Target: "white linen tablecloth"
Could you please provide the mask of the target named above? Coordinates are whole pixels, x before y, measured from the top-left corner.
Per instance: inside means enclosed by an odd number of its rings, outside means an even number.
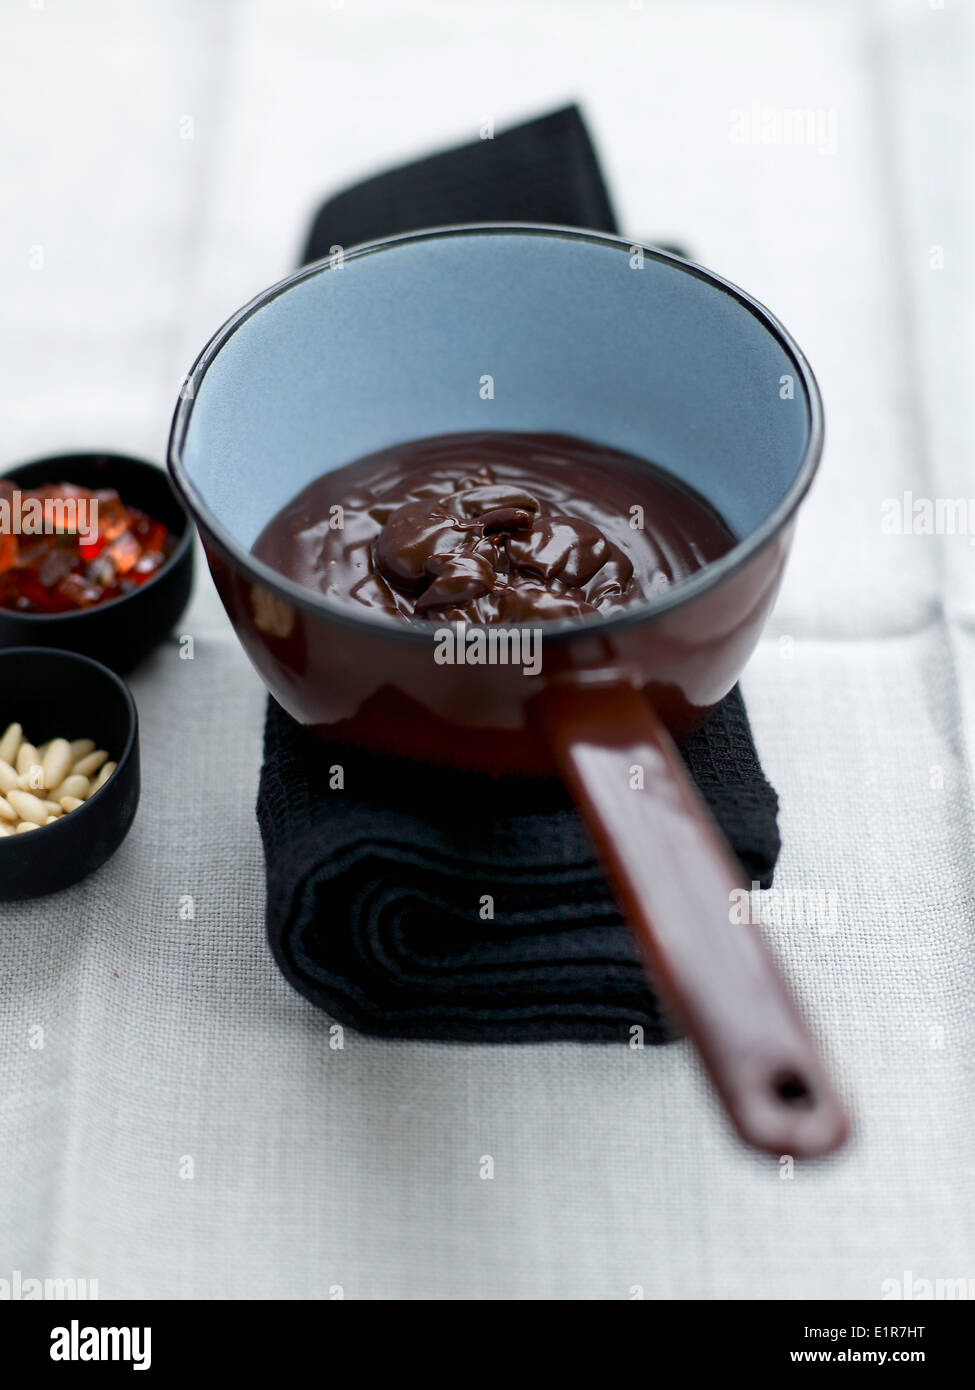
[[[203,570],[181,630],[196,639],[192,662],[167,644],[131,680],[142,718],[143,800],[133,831],[112,862],[79,887],[46,900],[0,907],[0,1276],[97,1278],[101,1296],[595,1299],[880,1297],[886,1280],[975,1278],[973,831],[969,744],[975,730],[975,560],[970,537],[889,536],[880,529],[884,498],[969,496],[973,482],[971,192],[972,14],[958,3],[595,3],[526,4],[159,0],[37,0],[4,8],[0,52],[0,153],[5,210],[0,226],[0,383],[3,465],[62,449],[107,447],[161,459],[180,378],[207,337],[232,310],[292,267],[316,202],[345,183],[396,162],[577,98],[585,106],[625,228],[637,237],[685,240],[697,257],[767,302],[797,336],[821,379],[829,441],[777,612],[743,682],[761,753],[781,796],[784,845],[767,931],[829,1055],[857,1120],[856,1142],[832,1161],[788,1168],[733,1141],[686,1043],[659,1050],[573,1045],[482,1047],[347,1039],[331,1051],[327,1021],[283,982],[264,943],[262,854],[254,814],[264,699]],[[813,111],[811,143],[735,140],[741,112]]]

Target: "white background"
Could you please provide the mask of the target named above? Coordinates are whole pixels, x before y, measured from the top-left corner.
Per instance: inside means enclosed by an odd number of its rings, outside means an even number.
[[[776,614],[744,681],[762,755],[783,799],[779,891],[836,894],[835,931],[812,910],[767,928],[856,1113],[857,1137],[844,1156],[782,1176],[779,1162],[742,1151],[731,1138],[686,1044],[650,1052],[567,1045],[500,1049],[348,1040],[343,1053],[328,1050],[328,1023],[279,978],[263,940],[263,869],[254,815],[263,697],[203,573],[183,629],[197,639],[193,663],[166,646],[133,679],[143,724],[144,800],[129,840],[99,875],[52,900],[0,908],[0,1275],[97,1277],[103,1296],[283,1296],[541,1298],[759,1298],[880,1297],[884,1279],[975,1278],[973,863],[968,747],[975,727],[975,555],[967,538],[889,537],[879,527],[885,497],[972,495],[972,6],[946,1],[739,3],[300,3],[296,0],[5,0],[0,11],[0,464],[72,448],[112,448],[161,460],[178,382],[199,348],[228,313],[294,266],[314,208],[330,191],[395,163],[578,98],[593,132],[625,232],[675,241],[771,306],[809,354],[825,395],[829,443]],[[754,103],[836,116],[836,150],[733,141],[733,113]],[[195,921],[179,920],[180,895],[195,897]],[[482,1154],[495,1157],[495,1180],[479,1180]]]

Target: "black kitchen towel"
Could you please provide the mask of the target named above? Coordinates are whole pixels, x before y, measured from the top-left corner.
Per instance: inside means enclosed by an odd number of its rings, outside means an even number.
[[[437,226],[486,221],[530,221],[616,232],[617,226],[589,134],[577,106],[572,105],[516,127],[385,172],[349,188],[329,199],[317,213],[301,259],[303,264],[328,257],[337,246],[345,248],[371,240]]]
[[[670,1035],[647,984],[633,943],[614,906],[590,841],[559,781],[501,778],[418,765],[314,739],[269,700],[257,812],[267,861],[267,932],[277,962],[292,985],[335,1020],[368,1034],[446,1041],[528,1042],[566,1040],[664,1042]],[[684,746],[681,754],[750,881],[770,884],[779,847],[776,794],[763,775],[738,687]]]
[[[269,700],[258,808],[267,866],[267,928],[273,952],[287,979],[337,1021],[373,1034],[448,1041],[628,1040],[636,1027],[647,1042],[665,1042],[669,1035],[581,824],[560,782],[490,778],[403,763],[311,739]],[[380,175],[332,197],[317,214],[303,257],[305,263],[364,241],[431,226],[480,221],[532,221],[616,231],[616,223],[588,133],[577,107],[571,106],[515,128]],[[776,794],[763,775],[737,688],[682,750],[693,776],[751,880],[770,884],[779,847]]]

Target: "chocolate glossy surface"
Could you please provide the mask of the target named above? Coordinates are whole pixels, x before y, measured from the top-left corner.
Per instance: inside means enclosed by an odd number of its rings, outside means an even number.
[[[735,535],[706,501],[662,469],[619,450],[562,435],[485,431],[443,435],[386,449],[323,475],[302,491],[266,525],[253,548],[257,556],[298,584],[394,620],[523,624],[612,613],[640,601],[651,600],[733,548]]]

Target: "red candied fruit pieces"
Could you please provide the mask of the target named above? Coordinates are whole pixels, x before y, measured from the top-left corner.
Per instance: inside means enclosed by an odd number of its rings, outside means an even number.
[[[0,573],[2,573],[14,564],[18,553],[17,539],[11,532],[8,525],[0,525]],[[5,479],[0,479],[0,511],[9,510],[12,521],[14,503],[15,489],[13,483]]]
[[[63,600],[66,607],[88,608],[101,601],[104,596],[104,590],[88,581],[80,572],[73,572],[60,581],[55,590],[56,594]]]
[[[60,605],[51,605],[50,594],[42,585],[36,571],[31,569],[11,568],[0,575],[0,606],[14,610],[36,612],[59,611]]]
[[[131,516],[138,514],[125,507],[116,491],[109,489],[103,489],[94,493],[93,498],[98,504],[98,527],[99,535],[104,542],[108,542],[120,535],[129,527]]]
[[[47,483],[33,490],[21,490],[8,480],[0,480],[0,606],[25,612],[56,613],[89,608],[125,594],[150,579],[172,550],[172,538],[164,524],[125,504],[114,489],[88,490],[70,483]],[[97,534],[88,536],[89,527],[97,516]],[[74,513],[62,504],[74,502]],[[35,534],[40,516],[41,534]]]

